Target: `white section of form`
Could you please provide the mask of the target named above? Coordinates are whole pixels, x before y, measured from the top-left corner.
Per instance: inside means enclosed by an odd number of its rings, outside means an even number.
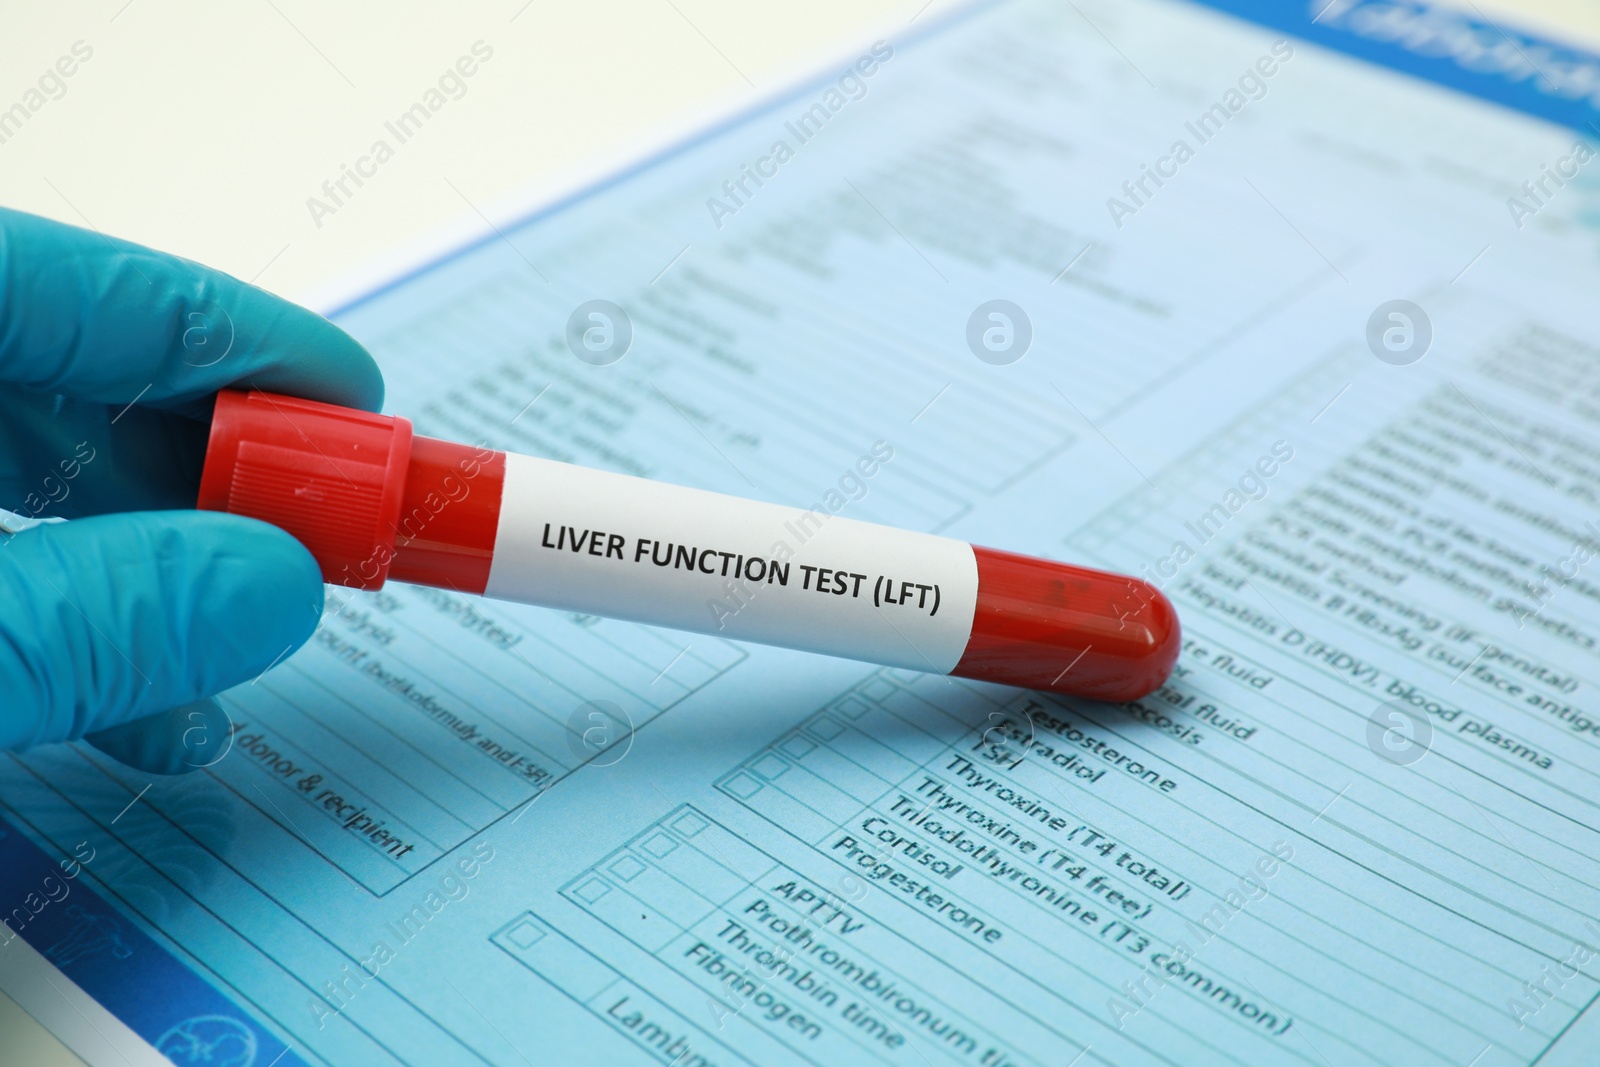
[[[3,1037],[8,1057],[26,1051],[30,1067],[113,1067],[166,1067],[170,1062],[57,969],[42,954],[18,937],[0,947],[0,990],[13,1000],[0,1017],[5,1023]],[[11,1014],[19,1009],[28,1013],[18,1020]],[[20,1032],[35,1027],[48,1028],[35,1033]]]

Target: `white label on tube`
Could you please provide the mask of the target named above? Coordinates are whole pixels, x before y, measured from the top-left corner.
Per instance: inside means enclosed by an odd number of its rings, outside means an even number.
[[[974,552],[966,542],[841,518],[824,510],[803,510],[508,453],[497,536],[486,594],[492,597],[932,672],[947,673],[958,664],[968,640],[976,607],[977,573]]]

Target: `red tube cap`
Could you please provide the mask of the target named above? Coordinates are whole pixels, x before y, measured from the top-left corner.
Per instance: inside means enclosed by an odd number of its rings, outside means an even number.
[[[1138,700],[1163,684],[1171,673],[1181,649],[1181,632],[1174,607],[1158,589],[1140,579],[974,546],[980,585],[971,636],[954,675],[1034,689],[1061,692],[1111,702]]]
[[[283,528],[306,546],[320,564],[325,582],[371,589],[383,586],[395,554],[396,527],[407,478],[413,435],[411,421],[275,394],[226,390],[218,393],[196,507],[258,518]]]

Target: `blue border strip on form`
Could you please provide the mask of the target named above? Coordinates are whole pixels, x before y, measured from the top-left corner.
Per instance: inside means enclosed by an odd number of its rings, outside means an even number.
[[[0,919],[0,953],[7,951],[12,939],[20,937],[84,991],[164,1056],[183,1067],[225,1064],[272,1064],[276,1067],[306,1067],[305,1062],[241,1008],[172,953],[126,919],[85,883],[81,868],[72,857],[57,863],[7,821],[0,817],[0,900],[16,903]]]
[[[1587,134],[1600,135],[1600,55],[1542,40],[1457,12],[1410,0],[1190,0],[1197,4]],[[129,1027],[178,1062],[212,1062],[206,1058],[253,1041],[259,1063],[304,1067],[303,1061],[164,946],[116,916],[116,912],[82,882],[71,881],[70,895],[33,913],[16,932]],[[815,89],[832,77],[828,73],[726,120],[510,224],[505,230],[519,229],[625,181]],[[45,900],[47,875],[62,885],[60,868],[26,837],[0,819],[0,900]],[[344,314],[498,238],[490,232],[333,310],[329,316]],[[1001,0],[982,0],[923,26],[901,44],[928,37],[995,5]],[[10,935],[0,933],[0,952]]]
[[[1590,135],[1600,135],[1600,54],[1544,40],[1487,19],[1413,0],[1193,0],[1206,6],[1305,40]]]

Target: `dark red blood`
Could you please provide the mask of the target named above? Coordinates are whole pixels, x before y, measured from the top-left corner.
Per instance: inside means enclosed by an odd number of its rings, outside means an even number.
[[[1174,607],[1158,589],[1140,579],[974,546],[979,582],[976,610],[968,646],[952,674],[1033,689],[1065,693],[1110,702],[1122,702],[1141,698],[1165,683],[1180,651],[1180,628]]]
[[[505,471],[505,453],[419,436],[413,438],[407,475],[396,526],[393,561],[388,575],[392,579],[477,594],[483,593],[489,577],[497,531]]]

